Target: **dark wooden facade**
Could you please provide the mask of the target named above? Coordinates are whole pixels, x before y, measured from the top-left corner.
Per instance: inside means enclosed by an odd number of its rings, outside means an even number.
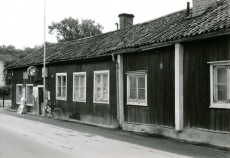
[[[108,57],[91,61],[87,61],[83,60],[79,62],[60,63],[47,65],[48,69],[48,75],[46,83],[46,90],[50,92],[50,98],[51,102],[56,104],[56,106],[61,108],[63,112],[63,117],[89,123],[102,125],[114,127],[118,127],[117,120],[117,112],[116,77],[116,64],[112,60],[111,56]],[[93,98],[94,76],[94,71],[99,71],[101,70],[109,70],[110,88],[110,97],[109,104],[93,103]],[[73,72],[86,72],[86,102],[79,102],[73,101]],[[32,77],[30,75],[28,79],[23,79],[22,76],[23,72],[26,72],[27,68],[19,68],[14,70],[14,87],[13,91],[16,92],[15,88],[16,84],[23,84],[23,88],[28,84],[32,84],[35,86],[43,84],[43,80],[40,68],[39,72],[36,76]],[[67,100],[60,100],[56,99],[56,73],[67,73]],[[34,106],[26,106],[28,112],[33,112],[37,113],[37,109],[36,102],[34,102]],[[19,108],[15,101],[16,100],[15,93],[14,94],[13,101],[14,109]]]
[[[22,84],[24,88],[25,88],[27,84],[33,84],[34,88],[35,87],[39,85],[43,85],[42,71],[42,67],[41,66],[37,66],[39,67],[36,67],[38,71],[36,76],[29,76],[28,74],[28,79],[23,79],[23,73],[26,73],[27,75],[27,68],[29,67],[23,68],[18,68],[13,70],[13,82],[12,91],[15,92],[15,93],[12,93],[12,106],[15,110],[16,109],[19,107],[19,104],[16,103],[16,86],[18,84]],[[34,105],[35,106],[26,106],[26,110],[27,112],[31,112],[36,113],[38,111],[37,106],[38,103],[35,100]]]
[[[59,107],[63,110],[63,115],[68,118],[90,123],[112,126],[114,127],[118,125],[117,120],[117,92],[116,63],[112,61],[112,57],[109,57],[91,60],[92,61],[81,60],[77,62],[54,63],[48,65],[47,90],[50,91],[50,99]],[[154,49],[133,53],[123,54],[124,105],[124,122],[158,125],[170,127],[175,127],[175,45]],[[183,77],[184,85],[183,91],[184,95],[184,128],[200,128],[209,130],[224,131],[230,131],[230,109],[221,109],[209,108],[210,104],[210,66],[207,62],[216,61],[230,60],[230,36],[221,36],[219,37],[211,38],[182,43],[184,47]],[[127,85],[127,77],[126,72],[139,70],[147,70],[147,106],[126,105]],[[108,104],[93,103],[94,71],[99,71],[102,70],[110,70],[110,100]],[[77,102],[73,101],[73,72],[86,72],[86,86],[86,102]],[[44,84],[41,75],[41,66],[39,66],[37,75],[33,77],[29,76],[28,79],[23,79],[23,72],[26,72],[27,68],[20,68],[14,69],[13,91],[15,92],[15,84],[23,84],[24,88],[28,84],[32,84],[35,86]],[[67,73],[67,100],[56,100],[56,73]],[[38,111],[37,106],[27,106],[27,111],[31,112]],[[18,106],[15,101],[15,93],[13,93],[13,106],[16,110]]]
[[[111,57],[105,60],[96,60],[92,62],[91,61],[87,62],[75,62],[67,64],[49,65],[49,89],[51,93],[51,100],[55,100],[57,106],[63,110],[63,114],[72,119],[75,119],[80,121],[106,125],[113,126],[117,126],[117,109],[116,86],[116,64],[112,61]],[[99,71],[102,70],[110,70],[110,100],[108,104],[93,103],[94,71]],[[73,72],[86,72],[86,102],[77,102],[73,101]],[[67,73],[67,100],[56,100],[55,93],[55,77],[56,73]]]
[[[230,109],[221,109],[209,108],[210,104],[210,66],[207,62],[213,61],[217,61],[230,60],[230,36],[219,36],[221,37],[212,38],[190,42],[184,43],[184,126],[187,127],[200,128],[212,130],[223,131],[230,131]]]
[[[125,82],[124,89],[124,105],[125,121],[129,122],[160,125],[174,127],[175,125],[174,117],[175,109],[175,102],[174,69],[174,45],[167,47],[156,49],[135,53],[128,54],[124,54],[124,84]],[[126,101],[127,77],[126,72],[131,71],[136,71],[138,70],[147,70],[147,106],[126,105],[127,99]],[[161,69],[160,65],[164,66]]]

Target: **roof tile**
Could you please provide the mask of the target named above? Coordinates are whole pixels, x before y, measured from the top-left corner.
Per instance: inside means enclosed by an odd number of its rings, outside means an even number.
[[[209,7],[205,13],[199,16],[191,18],[186,17],[186,10],[179,11],[156,19],[154,20],[135,25],[131,27],[115,31],[92,37],[71,41],[66,42],[59,44],[48,46],[46,48],[47,55],[46,56],[46,61],[49,62],[62,61],[80,59],[99,56],[103,55],[108,54],[116,50],[128,48],[137,48],[146,45],[159,43],[181,39],[188,38],[192,36],[200,35],[222,29],[229,28],[230,26],[230,5],[229,0],[222,0],[222,3],[216,3]],[[42,64],[43,60],[43,49],[34,52],[25,57],[18,62],[15,62],[12,67],[22,66],[26,66],[34,64]]]

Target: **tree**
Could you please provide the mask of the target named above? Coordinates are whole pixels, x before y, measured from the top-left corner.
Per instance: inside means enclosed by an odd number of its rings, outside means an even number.
[[[12,84],[13,76],[12,77],[13,73],[12,75],[12,69],[11,71],[7,69],[7,65],[8,66],[12,63],[8,61],[7,61],[5,62],[4,63],[4,67],[3,72],[4,76],[3,77],[5,84],[6,85],[11,85]]]
[[[2,97],[3,101],[3,109],[4,107],[4,99],[5,97],[10,95],[11,93],[11,86],[1,86],[0,89],[0,96]]]
[[[7,54],[16,56],[20,58],[22,58],[27,55],[36,50],[37,50],[36,46],[35,48],[25,47],[25,49],[23,50],[14,48],[16,47],[12,45],[7,46],[3,45],[1,46],[0,47],[0,54],[5,54],[5,55]]]
[[[64,19],[58,23],[52,22],[52,24],[53,25],[49,26],[48,25],[49,33],[52,34],[55,32],[57,33],[56,39],[57,37],[58,42],[62,42],[67,41],[74,40],[87,37],[93,36],[101,34],[104,27],[98,23],[96,24],[94,20],[88,19],[81,19],[81,23],[79,23],[79,20],[71,17]]]

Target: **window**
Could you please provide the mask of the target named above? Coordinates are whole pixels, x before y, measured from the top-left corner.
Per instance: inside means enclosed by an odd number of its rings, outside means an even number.
[[[86,72],[79,72],[77,73],[73,73],[73,101],[85,102],[86,100]]]
[[[136,71],[134,72],[130,72],[126,73],[127,75],[127,105],[134,105],[147,106],[147,76],[146,71]]]
[[[67,96],[67,73],[56,73],[56,99],[62,100],[66,100]]]
[[[34,98],[33,93],[33,84],[27,84],[26,87],[26,105],[33,105]]]
[[[211,103],[210,107],[213,108],[225,108],[230,109],[230,61],[221,61],[219,62],[209,62],[210,66],[210,87],[211,91],[210,96],[210,103]]]
[[[17,104],[21,104],[21,99],[23,96],[23,88],[22,84],[17,84],[16,87],[16,102]]]
[[[94,74],[94,103],[109,103],[109,70],[105,70],[107,71],[95,71]]]

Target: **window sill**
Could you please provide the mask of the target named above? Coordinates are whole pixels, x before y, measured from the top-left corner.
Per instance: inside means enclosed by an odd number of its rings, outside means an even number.
[[[92,103],[98,104],[96,103],[103,104],[109,104],[109,102],[99,102],[95,101]]]
[[[126,103],[126,105],[130,105],[139,106],[149,106],[145,103],[142,103],[138,104],[140,103],[128,102],[130,103]]]
[[[65,98],[56,98],[56,100],[68,100]]]
[[[33,106],[33,104],[26,104],[26,106]]]
[[[73,100],[73,102],[86,102],[86,100]]]
[[[208,108],[213,108],[226,109],[230,109],[230,103],[214,103]]]

